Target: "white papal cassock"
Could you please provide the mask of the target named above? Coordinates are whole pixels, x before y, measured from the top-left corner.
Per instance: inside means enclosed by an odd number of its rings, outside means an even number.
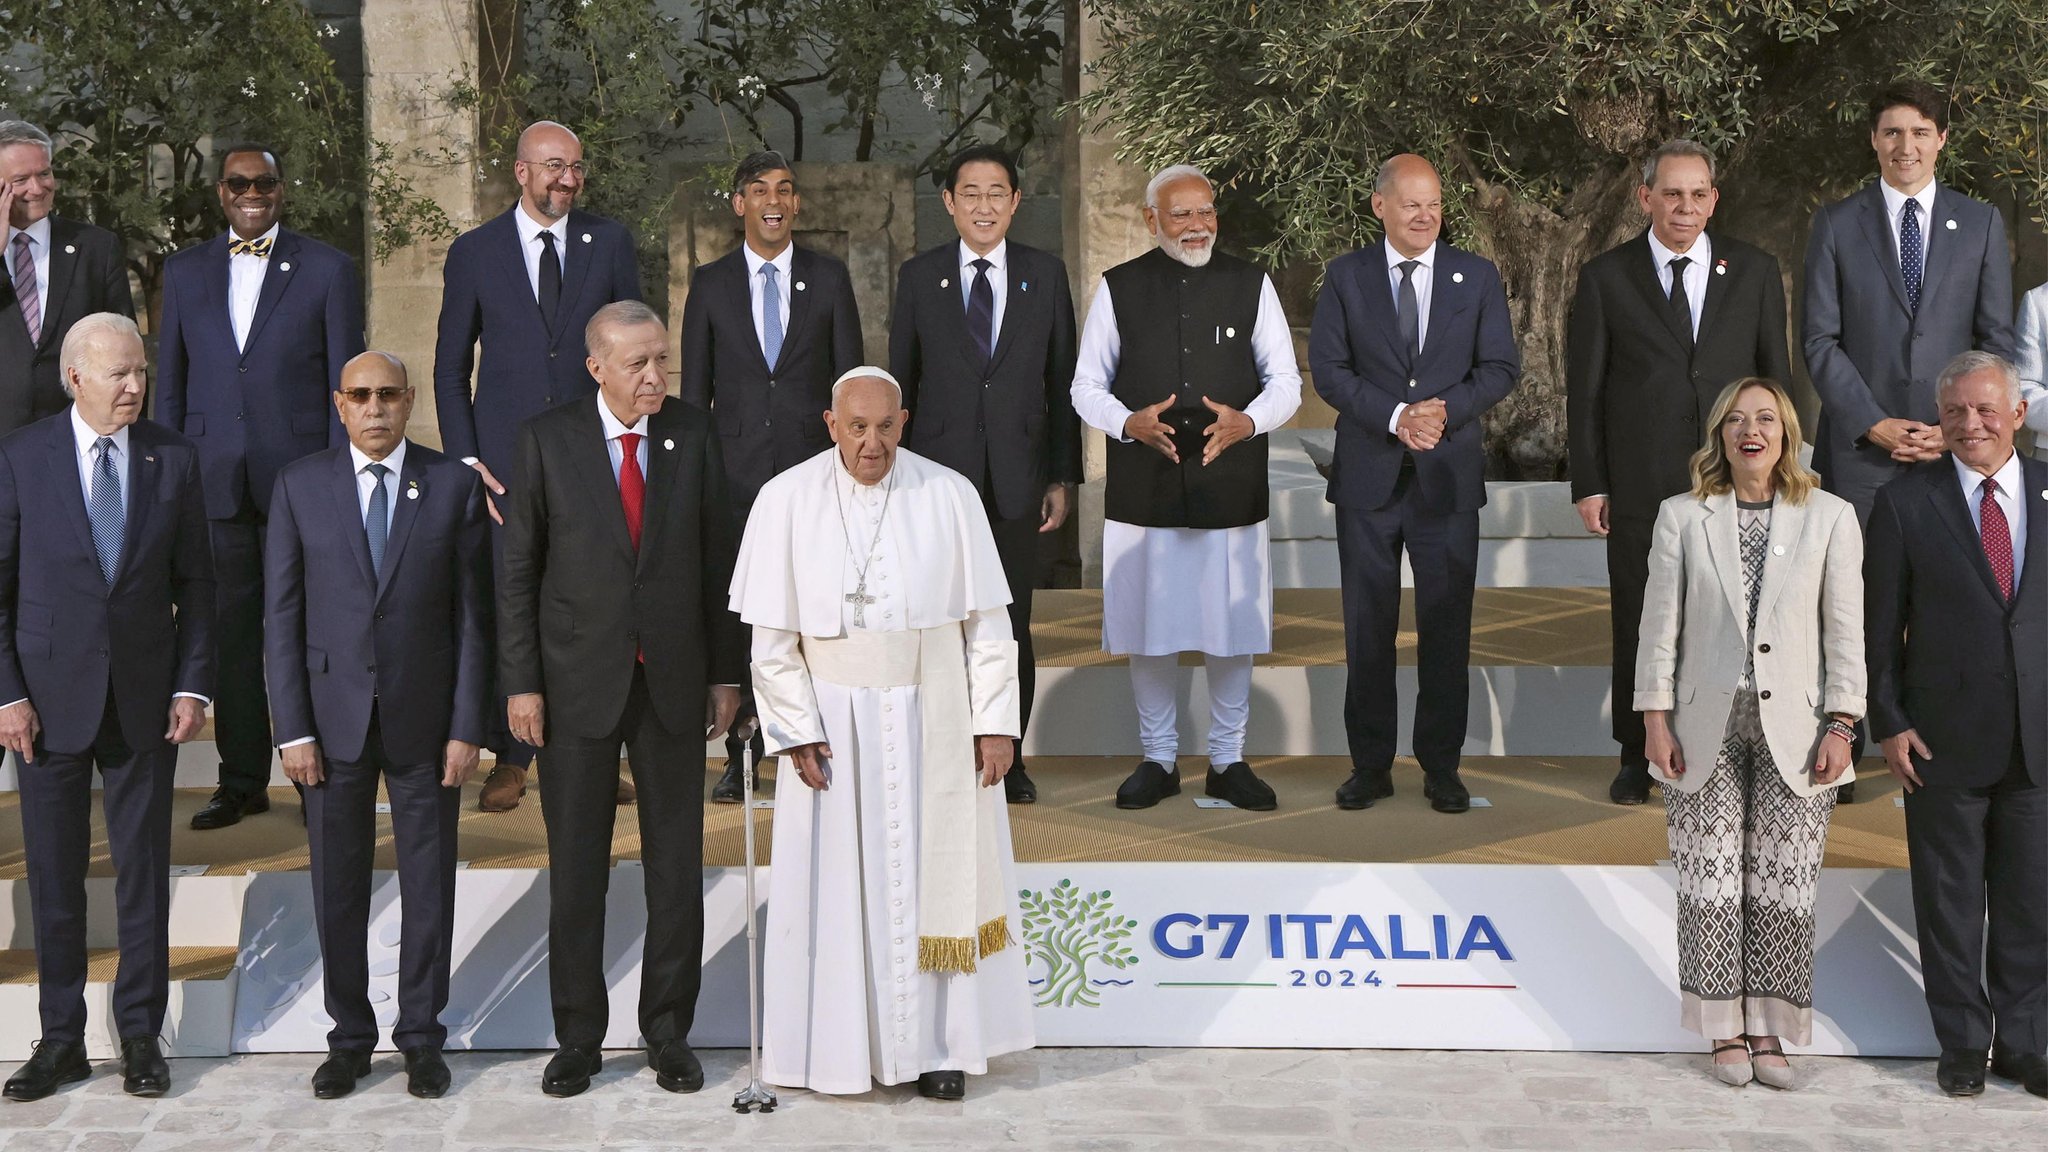
[[[1014,942],[971,960],[973,972],[921,971],[921,904],[947,885],[952,869],[930,867],[934,855],[956,848],[950,830],[926,828],[932,771],[974,775],[974,762],[924,764],[927,707],[941,702],[956,733],[1015,735],[1018,731],[1016,648],[1009,628],[1007,584],[980,499],[964,477],[907,451],[898,451],[890,474],[876,486],[856,484],[831,448],[765,485],[749,516],[732,587],[730,606],[752,627],[755,693],[767,748],[774,754],[821,740],[831,747],[827,790],[808,789],[786,757],[778,768],[764,955],[763,1079],[775,1085],[854,1094],[944,1069],[983,1074],[989,1058],[1033,1046],[1031,1006],[1022,946]],[[979,915],[998,907],[1004,932],[1016,931],[1014,865],[1002,789],[973,787],[967,804],[985,866]],[[851,604],[865,562],[867,604]],[[952,680],[929,670],[954,661]]]

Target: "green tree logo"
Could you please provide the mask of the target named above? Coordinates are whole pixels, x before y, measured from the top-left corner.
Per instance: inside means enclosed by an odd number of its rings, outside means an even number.
[[[1083,893],[1065,878],[1048,892],[1026,890],[1019,892],[1024,942],[1031,959],[1045,962],[1046,977],[1037,991],[1037,1005],[1064,1007],[1098,1007],[1099,986],[1128,984],[1128,980],[1091,980],[1090,967],[1097,963],[1120,972],[1139,962],[1139,958],[1125,942],[1138,925],[1137,920],[1116,915],[1109,890]]]

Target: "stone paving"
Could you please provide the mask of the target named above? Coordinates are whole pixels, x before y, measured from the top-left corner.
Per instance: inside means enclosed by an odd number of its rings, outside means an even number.
[[[450,1054],[455,1089],[442,1101],[419,1101],[405,1095],[401,1058],[379,1053],[372,1075],[353,1097],[331,1103],[313,1100],[306,1083],[319,1058],[304,1054],[173,1060],[174,1090],[157,1102],[126,1098],[112,1067],[44,1102],[0,1105],[0,1150],[7,1152],[119,1152],[265,1150],[292,1152],[518,1152],[523,1149],[925,1148],[1207,1152],[1367,1152],[1374,1149],[1728,1150],[1842,1152],[2040,1149],[2048,1144],[2048,1103],[1995,1078],[1976,1101],[1949,1101],[1934,1086],[1932,1061],[1793,1058],[1803,1077],[1798,1091],[1724,1087],[1709,1078],[1703,1055],[1163,1049],[1049,1049],[1000,1059],[989,1076],[971,1078],[965,1103],[932,1103],[903,1088],[838,1099],[785,1090],[775,1115],[737,1116],[728,1105],[744,1077],[743,1052],[706,1052],[708,1087],[693,1097],[662,1093],[638,1052],[611,1053],[593,1090],[571,1101],[550,1100],[537,1091],[545,1053]]]

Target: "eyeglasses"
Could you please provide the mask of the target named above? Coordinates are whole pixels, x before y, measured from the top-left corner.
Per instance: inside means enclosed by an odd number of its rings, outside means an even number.
[[[253,178],[242,176],[224,177],[219,183],[233,195],[239,196],[248,193],[252,188],[260,195],[269,195],[277,191],[281,186],[281,180],[273,175],[265,175]]]
[[[528,160],[519,161],[540,168],[551,177],[558,178],[566,172],[573,171],[579,179],[587,177],[588,169],[585,163],[581,161],[570,163],[557,158],[553,158],[544,161]]]
[[[1184,223],[1191,219],[1198,220],[1205,223],[1213,223],[1217,218],[1216,209],[1212,206],[1195,209],[1178,209],[1170,210],[1167,214],[1175,223]]]
[[[383,387],[374,389],[358,387],[338,390],[340,395],[349,403],[356,406],[366,406],[374,399],[387,405],[396,403],[412,394],[412,387]]]
[[[969,207],[979,207],[984,204],[1000,209],[1011,199],[1014,193],[1006,189],[994,189],[983,192],[956,192],[952,194],[954,201]]]

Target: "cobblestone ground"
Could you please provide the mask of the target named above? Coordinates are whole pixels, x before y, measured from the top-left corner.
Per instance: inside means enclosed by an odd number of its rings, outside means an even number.
[[[153,1102],[123,1096],[116,1070],[104,1064],[91,1080],[35,1104],[0,1103],[0,1149],[10,1152],[274,1149],[283,1152],[516,1152],[521,1149],[933,1148],[1207,1152],[1358,1152],[1371,1149],[1742,1150],[2038,1150],[2048,1145],[2048,1103],[1994,1078],[1982,1098],[1953,1102],[1937,1092],[1932,1062],[1794,1058],[1803,1080],[1798,1090],[1730,1089],[1709,1079],[1704,1056],[1441,1052],[1064,1049],[1002,1058],[987,1077],[971,1078],[965,1103],[928,1102],[903,1088],[838,1099],[785,1090],[775,1115],[738,1116],[728,1107],[744,1076],[743,1053],[706,1052],[708,1087],[693,1097],[662,1093],[638,1052],[611,1053],[593,1090],[567,1102],[544,1098],[537,1089],[545,1053],[450,1054],[455,1089],[440,1102],[407,1097],[399,1056],[379,1053],[372,1075],[350,1099],[316,1102],[306,1085],[319,1057],[303,1054],[174,1060],[172,1093]]]

